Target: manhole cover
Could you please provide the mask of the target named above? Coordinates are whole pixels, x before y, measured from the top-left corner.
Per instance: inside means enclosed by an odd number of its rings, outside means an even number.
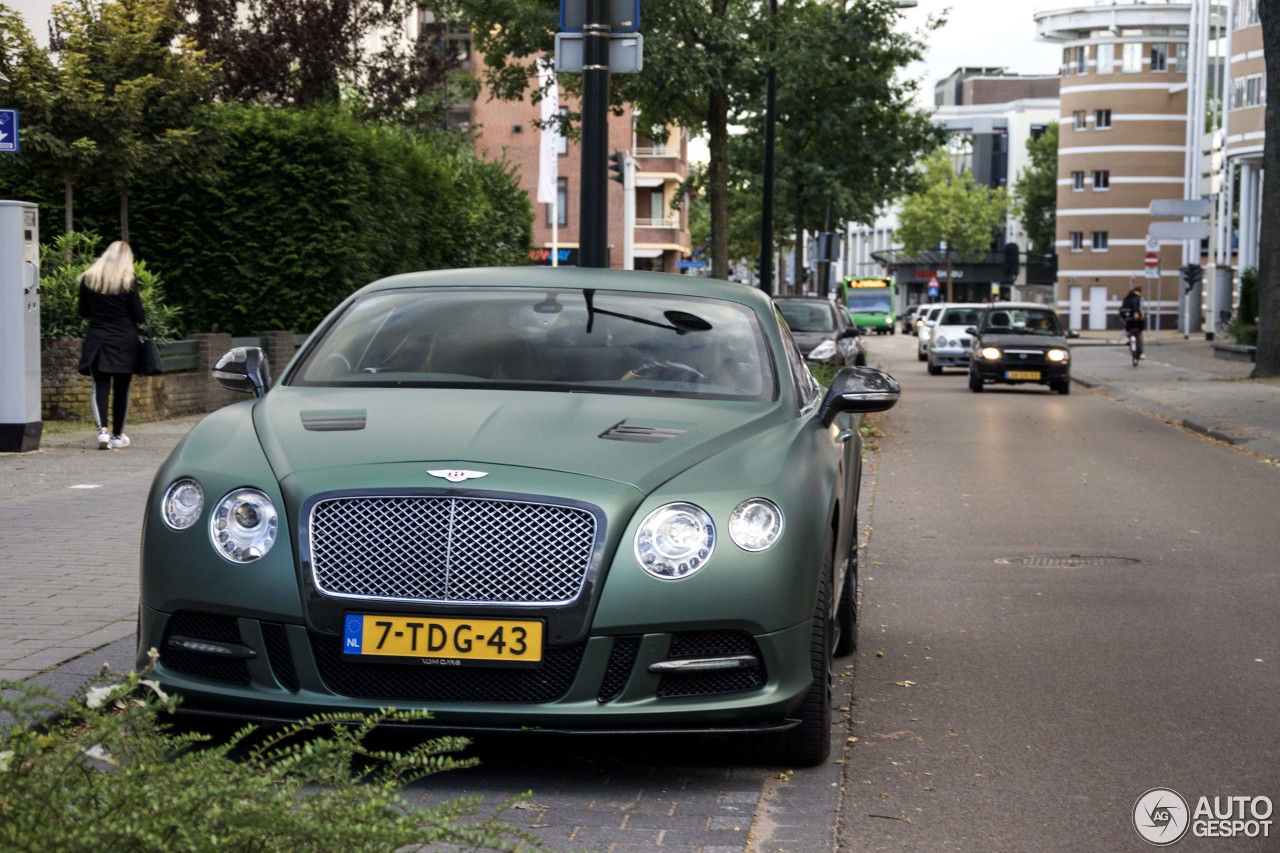
[[[1137,559],[1114,556],[1080,555],[1068,555],[1064,556],[1026,556],[999,558],[994,561],[1001,564],[1043,568],[1115,567],[1135,564],[1141,562]]]

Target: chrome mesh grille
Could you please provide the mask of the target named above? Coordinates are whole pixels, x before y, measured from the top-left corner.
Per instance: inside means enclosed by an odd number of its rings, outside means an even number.
[[[596,517],[579,507],[482,498],[437,496],[396,496],[392,497],[345,497],[319,501],[311,510],[309,528],[313,579],[318,590],[332,596],[418,602],[565,604],[579,596],[590,564],[596,535]]]

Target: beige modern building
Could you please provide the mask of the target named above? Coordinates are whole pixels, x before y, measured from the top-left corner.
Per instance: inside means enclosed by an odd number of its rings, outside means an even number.
[[[1144,287],[1153,314],[1159,315],[1161,328],[1177,326],[1179,282],[1186,241],[1168,240],[1148,245],[1152,200],[1187,198],[1188,105],[1192,10],[1191,2],[1128,2],[1119,0],[1038,11],[1035,16],[1041,38],[1063,45],[1056,247],[1058,255],[1057,301],[1074,329],[1101,329],[1118,325],[1118,303],[1135,283]],[[1147,277],[1147,253],[1158,256],[1159,268]]]
[[[1257,266],[1259,254],[1263,149],[1265,137],[1264,122],[1266,99],[1265,71],[1262,36],[1258,8],[1261,0],[1232,0],[1227,7],[1227,22],[1223,53],[1226,58],[1227,78],[1225,93],[1226,108],[1219,140],[1225,143],[1225,158],[1215,158],[1215,187],[1219,189],[1238,186],[1238,195],[1224,194],[1218,207],[1219,221],[1217,264],[1230,264],[1232,252],[1236,253],[1236,265],[1240,270]],[[1233,232],[1225,226],[1235,220],[1239,227]]]

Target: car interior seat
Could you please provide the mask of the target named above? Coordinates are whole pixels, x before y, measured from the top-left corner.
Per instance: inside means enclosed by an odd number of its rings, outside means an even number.
[[[991,314],[987,325],[988,329],[1003,329],[1007,330],[1011,328],[1011,321],[1009,316],[1006,312],[1000,311]]]

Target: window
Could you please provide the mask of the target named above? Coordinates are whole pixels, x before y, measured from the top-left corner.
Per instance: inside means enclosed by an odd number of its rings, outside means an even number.
[[[1072,48],[1064,48],[1062,66],[1064,75],[1070,74],[1072,65]]]
[[[1095,170],[1093,173],[1093,188],[1095,191],[1100,190],[1109,190],[1109,170]]]
[[[1164,72],[1168,70],[1168,51],[1169,45],[1166,43],[1153,43],[1150,47],[1150,70],[1154,72]]]
[[[1094,231],[1091,236],[1092,240],[1091,247],[1093,251],[1106,251],[1108,248],[1108,232],[1104,231]]]
[[[1071,251],[1075,252],[1079,252],[1083,251],[1083,232],[1075,231],[1070,232]]]
[[[1122,44],[1122,71],[1128,73],[1136,73],[1142,70],[1143,49],[1143,44],[1136,42]]]
[[[1110,74],[1114,72],[1115,50],[1115,45],[1111,43],[1097,44],[1097,51],[1096,72],[1099,74]]]
[[[1174,46],[1175,61],[1174,68],[1175,72],[1180,73],[1186,73],[1188,60],[1187,56],[1188,52],[1188,46],[1184,43],[1179,43]]]
[[[567,138],[562,132],[557,135],[556,142],[556,154],[560,156],[565,156],[568,152]],[[566,108],[559,108],[558,115],[561,129],[568,127],[569,123],[567,119],[568,111]]]
[[[1079,110],[1073,113],[1074,127],[1075,130],[1083,130],[1087,128],[1087,111]]]
[[[560,176],[557,180],[557,202],[555,206],[558,210],[558,226],[563,227],[567,225],[568,191],[568,179]],[[548,228],[552,225],[552,213],[553,205],[545,203],[545,223]]]
[[[1075,48],[1075,68],[1077,74],[1083,74],[1087,73],[1088,55],[1087,46],[1080,46]]]
[[[1265,79],[1263,75],[1259,74],[1241,78],[1235,78],[1232,82],[1232,91],[1229,106],[1233,109],[1238,109],[1262,106],[1266,102]]]
[[[1072,181],[1072,187],[1073,191],[1082,191],[1084,188],[1084,171],[1074,171],[1071,173]]]
[[[1260,24],[1259,10],[1260,0],[1235,0],[1234,17],[1234,26],[1238,29]]]
[[[1112,112],[1110,109],[1097,109],[1094,114],[1094,121],[1095,129],[1110,129]]]

